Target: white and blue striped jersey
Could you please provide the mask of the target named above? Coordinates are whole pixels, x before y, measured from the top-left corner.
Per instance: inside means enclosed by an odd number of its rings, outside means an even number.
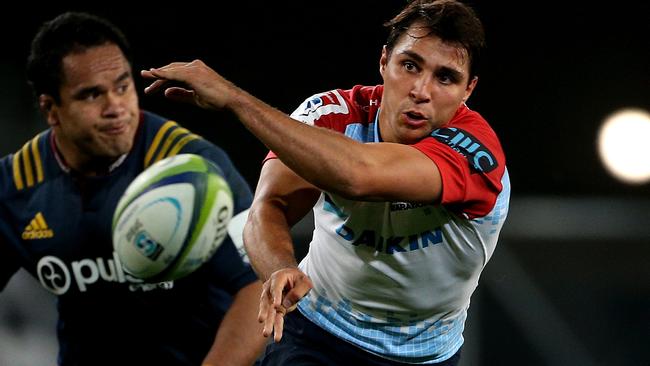
[[[463,330],[471,295],[477,286],[480,274],[495,250],[499,233],[507,215],[510,189],[503,151],[495,133],[479,114],[462,105],[450,122],[413,146],[431,158],[441,172],[443,187],[442,202],[434,204],[415,204],[407,202],[366,202],[349,200],[324,191],[314,207],[315,227],[308,253],[299,266],[313,281],[314,288],[299,302],[299,309],[307,318],[333,334],[370,352],[396,361],[419,364],[441,362],[454,355],[463,343]],[[359,142],[381,142],[377,124],[377,117],[383,90],[382,86],[368,87],[357,86],[349,90],[333,90],[307,99],[291,116],[305,123],[336,130]]]

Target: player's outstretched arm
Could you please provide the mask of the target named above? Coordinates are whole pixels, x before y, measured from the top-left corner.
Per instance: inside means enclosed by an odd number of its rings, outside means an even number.
[[[297,121],[232,84],[201,61],[197,60],[189,63],[173,63],[159,68],[142,71],[143,77],[154,80],[144,91],[148,94],[163,90],[167,98],[194,103],[203,108],[226,109],[234,113],[245,127],[276,154],[293,172],[320,189],[350,199],[368,201],[386,201],[435,202],[440,196],[442,190],[440,173],[437,166],[423,153],[404,143],[361,143],[335,131],[323,128],[315,128]]]

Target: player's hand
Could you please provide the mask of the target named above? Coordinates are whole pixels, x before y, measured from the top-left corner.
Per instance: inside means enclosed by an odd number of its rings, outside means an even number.
[[[141,71],[142,78],[154,80],[151,84],[145,88],[145,94],[151,94],[164,89],[164,94],[167,98],[178,101],[190,103],[206,109],[223,109],[232,99],[232,97],[239,89],[200,60],[195,60],[191,62],[174,62],[162,67]]]
[[[295,309],[299,300],[305,296],[313,286],[311,281],[308,276],[297,268],[286,268],[274,272],[263,285],[260,301],[260,307],[258,317],[258,321],[263,324],[263,334],[266,338],[273,333],[275,342],[279,342],[282,338],[284,322],[284,316]]]

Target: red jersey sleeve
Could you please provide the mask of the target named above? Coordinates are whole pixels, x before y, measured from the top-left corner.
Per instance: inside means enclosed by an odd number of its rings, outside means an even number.
[[[442,179],[442,189],[441,204],[447,207],[453,212],[472,218],[485,216],[493,209],[498,195],[503,188],[501,181],[505,171],[505,157],[499,141],[495,133],[485,120],[477,113],[463,106],[452,120],[446,125],[432,132],[430,136],[412,146],[424,153],[438,166]]]

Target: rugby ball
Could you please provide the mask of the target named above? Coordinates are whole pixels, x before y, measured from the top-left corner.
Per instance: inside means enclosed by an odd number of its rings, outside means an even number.
[[[192,154],[180,154],[159,161],[147,168],[131,182],[119,201],[113,216],[112,226],[113,244],[114,250],[125,272],[136,278],[151,282],[169,281],[183,277],[193,272],[210,258],[222,243],[227,234],[227,226],[233,214],[233,199],[230,187],[214,164],[198,155]]]

